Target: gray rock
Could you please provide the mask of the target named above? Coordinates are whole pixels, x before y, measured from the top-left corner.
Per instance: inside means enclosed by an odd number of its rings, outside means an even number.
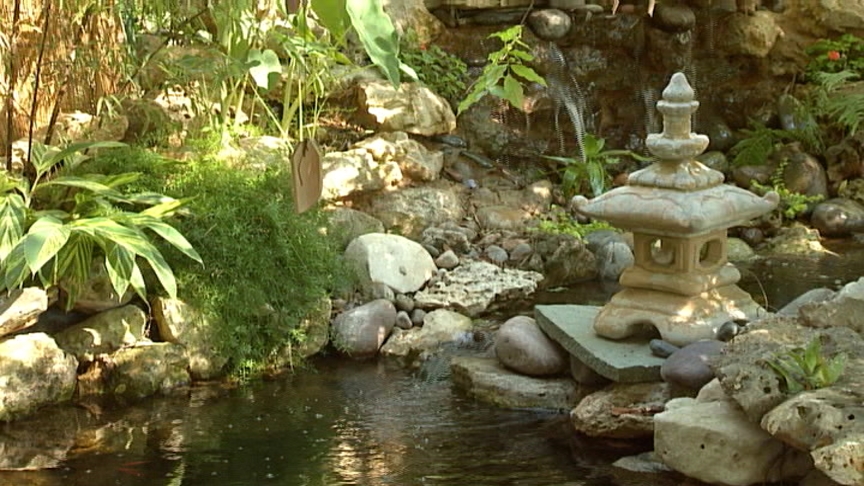
[[[500,327],[495,340],[495,353],[504,366],[516,372],[530,376],[548,376],[562,373],[569,366],[569,356],[563,348],[544,334],[533,318],[525,316],[516,316],[509,319]]]
[[[71,399],[76,387],[76,373],[78,362],[71,354],[67,354],[55,343],[54,339],[43,333],[28,333],[0,341],[0,374],[3,378],[0,382],[0,421],[8,421],[31,414],[41,407],[67,401]]]
[[[381,355],[400,357],[418,357],[423,359],[431,355],[441,344],[462,341],[472,328],[472,322],[470,318],[459,313],[444,309],[438,309],[426,314],[422,327],[412,328],[408,330],[396,329],[381,349]]]
[[[533,294],[543,277],[540,273],[511,269],[504,269],[488,262],[472,261],[463,264],[430,283],[425,288],[414,295],[416,305],[423,308],[452,308],[472,317],[494,309],[501,303],[525,298]]]
[[[439,253],[443,253],[447,250],[451,250],[455,252],[464,253],[470,250],[473,237],[468,234],[469,229],[460,227],[454,228],[447,228],[442,225],[426,228],[422,233],[421,240],[423,244],[427,244],[436,248]]]
[[[401,173],[414,181],[425,182],[437,180],[443,167],[443,153],[439,151],[430,151],[418,141],[412,139],[404,132],[397,131],[380,133],[356,143],[353,148],[361,148],[371,153],[375,160],[381,162],[395,161],[399,166]]]
[[[458,356],[451,360],[451,376],[455,386],[481,401],[505,408],[517,408],[546,409],[560,411],[572,409],[584,396],[575,382],[568,378],[538,378],[525,376],[508,370],[495,358],[485,358]]]
[[[696,18],[694,12],[690,7],[683,5],[672,5],[660,3],[656,5],[651,21],[652,25],[666,32],[675,33],[684,32],[693,29],[696,23]]]
[[[711,150],[697,156],[696,159],[697,160],[710,168],[727,174],[729,167],[729,163],[724,152],[717,150]]]
[[[383,299],[370,302],[361,306],[346,311],[335,318],[331,328],[331,340],[336,349],[349,356],[357,358],[370,357],[376,355],[395,326],[397,313],[394,305],[388,300]]]
[[[363,212],[354,209],[343,207],[338,207],[327,211],[329,217],[328,224],[328,234],[338,242],[338,247],[344,250],[350,242],[360,235],[371,233],[385,233],[384,224],[379,220]]]
[[[714,373],[710,366],[710,362],[716,357],[720,355],[725,345],[723,341],[713,340],[705,340],[692,343],[681,348],[668,357],[661,367],[661,376],[666,382],[686,388],[696,390],[700,389],[714,378]]]
[[[681,348],[673,344],[667,342],[661,339],[651,339],[649,342],[649,347],[653,355],[657,356],[661,358],[667,358],[675,352]]]
[[[403,293],[413,292],[419,289],[427,282],[437,269],[432,258],[421,245],[402,236],[391,234],[371,233],[360,236],[350,243],[344,254],[346,262],[355,272],[364,288],[371,286],[375,282],[383,283],[396,292]]]
[[[111,353],[125,346],[133,345],[143,338],[147,317],[142,310],[135,306],[127,306],[111,309],[95,315],[86,320],[59,333],[55,337],[58,346],[68,353],[72,354],[80,361],[92,361],[96,354]]]
[[[415,305],[414,300],[410,296],[403,294],[397,294],[394,300],[394,304],[398,310],[403,311],[410,312],[414,309]]]
[[[847,284],[837,292],[835,296],[829,300],[818,302],[812,302],[801,305],[799,309],[799,315],[803,324],[816,328],[845,327],[855,331],[860,335],[864,336],[864,319],[860,316],[864,316],[864,276],[856,281]]]
[[[598,270],[598,275],[602,280],[617,281],[625,269],[634,265],[635,259],[633,252],[629,245],[622,242],[612,241],[602,246],[595,254]]]
[[[458,266],[460,262],[459,258],[456,253],[451,250],[447,250],[435,259],[435,263],[437,267],[450,270]]]
[[[414,326],[418,326],[419,327],[424,325],[424,322],[427,315],[426,311],[422,309],[416,309],[416,308],[410,312],[411,320]]]
[[[543,9],[533,11],[528,17],[528,24],[534,34],[541,39],[548,41],[553,41],[562,38],[568,34],[572,26],[572,21],[570,15],[557,9]]]
[[[530,258],[533,252],[533,248],[530,244],[526,242],[522,242],[514,246],[512,250],[508,253],[510,254],[509,259],[512,262],[520,262]]]
[[[708,483],[735,486],[747,486],[800,477],[812,466],[806,453],[789,448],[749,420],[742,411],[729,401],[699,402],[692,400],[688,404],[676,406],[654,416],[654,450],[663,463],[686,476]]]
[[[396,328],[399,328],[404,330],[411,329],[414,325],[408,312],[403,310],[398,310],[395,325]]]
[[[492,262],[496,264],[501,265],[509,260],[509,256],[506,250],[501,247],[497,245],[489,245],[484,251],[484,255]]]
[[[570,373],[572,378],[581,385],[594,387],[609,384],[611,380],[598,373],[575,356],[570,355]]]
[[[403,179],[403,175],[397,162],[393,161],[379,162],[375,160],[372,154],[363,149],[351,149],[346,151],[326,153],[321,162],[323,176],[322,181],[322,198],[329,200],[342,198],[363,193],[378,191],[397,183]]]
[[[551,235],[544,235],[535,244],[535,249],[544,259],[544,280],[542,284],[544,288],[553,288],[571,285],[581,281],[590,280],[597,276],[597,265],[595,256],[580,240],[570,235],[560,234]]]
[[[855,200],[842,198],[834,198],[816,204],[811,214],[810,224],[818,230],[821,235],[826,237],[847,236],[855,232],[864,231],[864,206]]]
[[[787,316],[794,317],[798,315],[800,308],[806,304],[814,304],[831,300],[836,296],[836,292],[834,290],[827,288],[818,288],[816,289],[812,289],[800,295],[779,310],[776,314],[779,316]]]
[[[193,307],[178,299],[158,297],[151,302],[153,316],[163,340],[183,345],[185,349],[189,364],[189,368],[192,378],[198,380],[209,380],[220,376],[227,362],[226,358],[214,343],[218,342],[217,328],[209,319]],[[324,329],[329,331],[329,325]]]
[[[576,431],[592,437],[599,437],[619,439],[631,439],[651,437],[653,433],[653,416],[663,410],[663,406],[671,397],[668,385],[663,383],[622,384],[618,383],[586,396],[571,412],[571,421]]]
[[[653,451],[648,451],[637,455],[621,457],[612,464],[613,467],[636,473],[645,473],[652,474],[667,473],[673,470],[661,462]]]
[[[476,211],[476,216],[482,227],[487,229],[510,230],[518,230],[524,227],[530,218],[530,214],[522,209],[501,205],[479,207]]]
[[[744,262],[751,261],[759,257],[750,245],[740,238],[727,238],[727,257],[730,262]]]
[[[118,296],[114,289],[104,263],[101,259],[94,259],[91,264],[90,276],[77,298],[72,310],[80,311],[88,314],[92,314],[128,304],[134,296],[134,292],[130,287],[123,296]]]
[[[773,47],[778,38],[782,33],[782,29],[777,25],[773,13],[758,11],[751,15],[733,15],[728,19],[725,34],[724,48],[727,53],[744,55],[759,58],[765,58]]]

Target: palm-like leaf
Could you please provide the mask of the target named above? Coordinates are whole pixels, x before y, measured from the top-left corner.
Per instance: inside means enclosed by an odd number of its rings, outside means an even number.
[[[7,194],[0,202],[0,263],[2,263],[23,236],[26,219],[26,210],[23,198],[17,194]]]

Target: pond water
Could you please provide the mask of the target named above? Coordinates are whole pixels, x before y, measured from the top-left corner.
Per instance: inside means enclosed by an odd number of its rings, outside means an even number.
[[[155,398],[123,409],[60,407],[41,413],[39,417],[3,425],[0,446],[4,456],[57,461],[54,468],[36,471],[0,472],[0,485],[130,485],[166,486],[195,485],[375,486],[384,485],[493,486],[654,486],[698,484],[674,474],[648,476],[622,471],[609,466],[617,458],[651,446],[639,443],[625,451],[609,443],[585,441],[571,435],[567,415],[530,410],[504,410],[476,402],[451,386],[446,358],[433,359],[418,370],[409,370],[386,360],[355,362],[332,356],[320,358],[298,373],[233,389],[213,385],[197,387],[184,396]],[[844,256],[815,259],[774,259],[742,266],[742,286],[758,297],[764,293],[771,307],[778,307],[810,288],[825,286],[835,288],[864,274],[864,249],[843,247]],[[558,301],[602,304],[616,287],[594,283],[563,293],[546,293],[539,297],[547,304]],[[448,354],[477,351],[451,349]]]

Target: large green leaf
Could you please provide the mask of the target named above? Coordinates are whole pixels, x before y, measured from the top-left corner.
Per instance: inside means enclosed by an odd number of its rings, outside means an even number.
[[[17,194],[7,194],[0,202],[0,263],[2,263],[12,250],[19,242],[23,236],[24,232],[24,226],[26,222],[26,210],[23,198]]]
[[[82,288],[90,278],[93,256],[94,240],[88,235],[73,231],[67,243],[58,253],[56,260],[57,276],[62,279],[63,288],[67,294],[66,304],[67,308],[71,308],[77,300]]]
[[[121,246],[114,244],[110,244],[109,249],[106,253],[105,266],[114,291],[119,296],[123,296],[130,285],[133,268],[137,266],[135,259],[135,255]],[[139,296],[143,299],[146,299],[146,294]]]
[[[347,0],[346,9],[359,38],[372,62],[382,70],[386,78],[398,89],[401,81],[400,73],[402,64],[398,57],[399,51],[399,45],[397,33],[389,16],[384,12],[381,0]]]
[[[3,289],[9,289],[16,288],[22,285],[25,280],[31,275],[28,269],[27,263],[23,247],[19,245],[14,248],[3,262],[3,266],[0,269],[3,269]]]
[[[43,182],[39,184],[38,188],[50,186],[57,186],[72,187],[87,190],[99,194],[111,195],[118,199],[122,198],[121,194],[111,187],[96,181],[85,178],[73,176],[63,176],[52,180]]]
[[[31,273],[35,274],[50,260],[56,256],[59,251],[69,239],[71,231],[63,222],[51,217],[43,217],[35,222],[28,231],[27,235],[20,241],[19,245],[23,250],[28,267]]]
[[[342,40],[348,28],[351,24],[351,20],[346,9],[346,0],[311,0],[311,6],[324,26],[330,31],[336,41]]]
[[[74,154],[83,154],[87,150],[101,148],[115,148],[128,147],[125,143],[110,141],[85,141],[70,144],[62,149],[57,151],[49,150],[38,164],[36,167],[39,172],[43,173],[52,167],[58,164],[69,157]]]
[[[248,61],[255,64],[249,68],[249,73],[259,88],[270,89],[277,83],[282,72],[282,66],[277,54],[273,50],[267,49],[263,51],[253,49],[248,52]]]
[[[183,235],[173,227],[155,218],[143,217],[139,216],[134,220],[138,225],[149,229],[155,232],[167,242],[179,250],[190,258],[200,263],[203,263],[202,258]]]

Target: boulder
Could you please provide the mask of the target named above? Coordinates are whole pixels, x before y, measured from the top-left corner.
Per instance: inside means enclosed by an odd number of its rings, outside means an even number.
[[[472,322],[470,318],[456,312],[445,309],[437,309],[425,315],[422,327],[407,329],[394,329],[392,334],[380,350],[382,355],[401,357],[417,356],[423,358],[427,357],[437,349],[441,344],[465,340],[470,335],[472,328]]]
[[[133,304],[101,312],[55,335],[56,344],[65,351],[75,356],[79,361],[86,362],[92,361],[97,354],[111,353],[125,346],[133,345],[143,339],[147,318],[146,314]]]
[[[853,233],[864,231],[864,205],[852,199],[840,198],[833,198],[816,204],[811,214],[810,223],[822,236],[831,237],[847,236]]]
[[[348,246],[344,254],[346,264],[355,271],[361,286],[366,287],[377,281],[386,285],[396,292],[408,293],[417,291],[434,275],[437,269],[431,255],[418,243],[400,235],[379,233],[369,233],[355,238]]]
[[[135,346],[125,348],[114,353],[106,359],[107,372],[105,378],[106,391],[114,398],[123,401],[133,401],[159,393],[168,393],[180,387],[184,387],[190,385],[189,360],[182,345],[172,343],[140,343]]]
[[[569,32],[572,26],[572,20],[569,14],[557,9],[541,9],[532,11],[528,18],[528,25],[534,34],[541,39],[548,41],[553,41],[565,37]]]
[[[331,327],[331,341],[337,350],[349,356],[357,358],[363,358],[375,356],[392,331],[395,325],[397,312],[393,303],[387,300],[381,299],[372,301],[344,312],[335,318]]]
[[[428,137],[452,132],[456,127],[456,118],[448,101],[420,83],[402,83],[398,90],[387,81],[368,81],[360,84],[358,88],[358,103],[361,122],[367,127],[377,131],[404,132]]]
[[[651,437],[654,431],[653,416],[662,411],[665,403],[672,398],[668,384],[655,382],[634,384],[624,383],[614,384],[586,396],[571,412],[571,421],[576,431],[591,437],[598,437],[620,439],[634,439]]]
[[[339,152],[332,152],[325,154],[321,162],[322,178],[322,199],[337,199],[364,193],[378,191],[391,186],[402,180],[403,176],[397,162],[393,161],[380,163],[374,159],[373,155],[364,149],[357,148]]]
[[[691,399],[678,399],[689,400],[654,416],[654,450],[664,464],[687,476],[707,483],[734,486],[746,486],[801,477],[812,467],[812,462],[805,453],[790,448],[748,420],[746,416],[734,403],[727,401],[697,402]]]
[[[101,259],[94,259],[91,264],[90,277],[80,290],[73,307],[74,310],[91,314],[114,308],[128,304],[134,296],[134,291],[130,288],[121,296],[117,295],[114,289],[104,263]],[[64,284],[59,284],[63,288]]]
[[[416,306],[423,308],[451,308],[470,317],[474,317],[492,310],[506,302],[511,304],[515,300],[524,299],[535,293],[539,281],[543,280],[543,275],[535,272],[501,268],[491,263],[480,261],[470,261],[462,264],[452,271],[430,281],[426,288],[416,293],[414,297]]]
[[[44,290],[36,287],[29,287],[21,289],[13,289],[0,298],[0,337],[7,335],[26,328],[36,323],[40,315],[48,309],[48,296]]]
[[[749,15],[741,13],[732,15],[727,22],[726,30],[724,38],[725,48],[727,53],[763,58],[769,54],[778,38],[783,32],[776,22],[773,13],[762,11],[757,11],[753,15]]]
[[[710,366],[710,362],[722,353],[725,343],[717,340],[702,340],[687,345],[673,352],[661,366],[661,376],[665,382],[696,391],[715,378],[714,373]]]
[[[533,318],[525,316],[516,316],[508,320],[500,327],[495,340],[495,352],[497,357],[505,367],[518,373],[533,376],[549,376],[563,373],[569,367],[569,354],[557,343],[549,338],[540,328]]]
[[[633,252],[629,245],[621,241],[610,241],[600,247],[595,253],[595,257],[597,264],[597,271],[598,275],[602,280],[617,281],[620,277],[624,270],[634,265],[635,259]]]
[[[370,233],[384,233],[385,229],[383,223],[376,218],[365,213],[351,208],[343,207],[337,207],[327,210],[328,217],[328,227],[327,231],[328,235],[335,239],[338,247],[344,250],[352,240],[359,236]]]
[[[798,296],[779,310],[776,314],[782,316],[790,316],[794,317],[798,315],[800,308],[806,304],[809,304],[823,302],[833,299],[837,294],[834,290],[827,288],[818,288],[816,289],[812,289]]]
[[[381,221],[388,230],[418,241],[426,228],[446,222],[462,220],[465,214],[462,201],[463,188],[446,181],[438,181],[417,187],[406,187],[399,190],[380,193],[371,198],[359,201],[355,207],[366,212]]]
[[[561,411],[572,409],[584,395],[574,381],[567,378],[539,378],[526,376],[507,370],[497,359],[465,356],[456,356],[451,361],[450,366],[454,385],[468,394],[481,401],[505,408],[519,408],[542,409]]]
[[[32,413],[42,406],[68,401],[75,391],[77,362],[73,355],[64,352],[51,337],[43,333],[30,333],[16,336],[0,342],[0,392],[0,421],[9,421]]]
[[[169,342],[183,345],[188,358],[190,374],[194,380],[208,380],[220,376],[227,362],[226,358],[222,355],[218,346],[217,326],[206,316],[181,300],[161,297],[152,300],[152,313],[162,339]]]
[[[402,174],[417,182],[427,182],[437,180],[443,167],[443,153],[439,151],[431,151],[417,141],[412,139],[404,132],[385,132],[363,140],[355,144],[353,148],[363,149],[370,153],[379,164],[393,162],[398,164]]]
[[[864,319],[860,316],[864,316],[864,276],[856,281],[847,284],[835,294],[833,298],[819,302],[812,302],[801,305],[798,312],[803,324],[816,328],[839,327],[846,327],[855,331],[864,337]]]
[[[553,288],[566,286],[596,278],[597,274],[597,264],[595,256],[582,241],[572,235],[562,234],[541,233],[534,243],[535,250],[543,259],[544,272],[545,277],[541,285],[545,288]]]

